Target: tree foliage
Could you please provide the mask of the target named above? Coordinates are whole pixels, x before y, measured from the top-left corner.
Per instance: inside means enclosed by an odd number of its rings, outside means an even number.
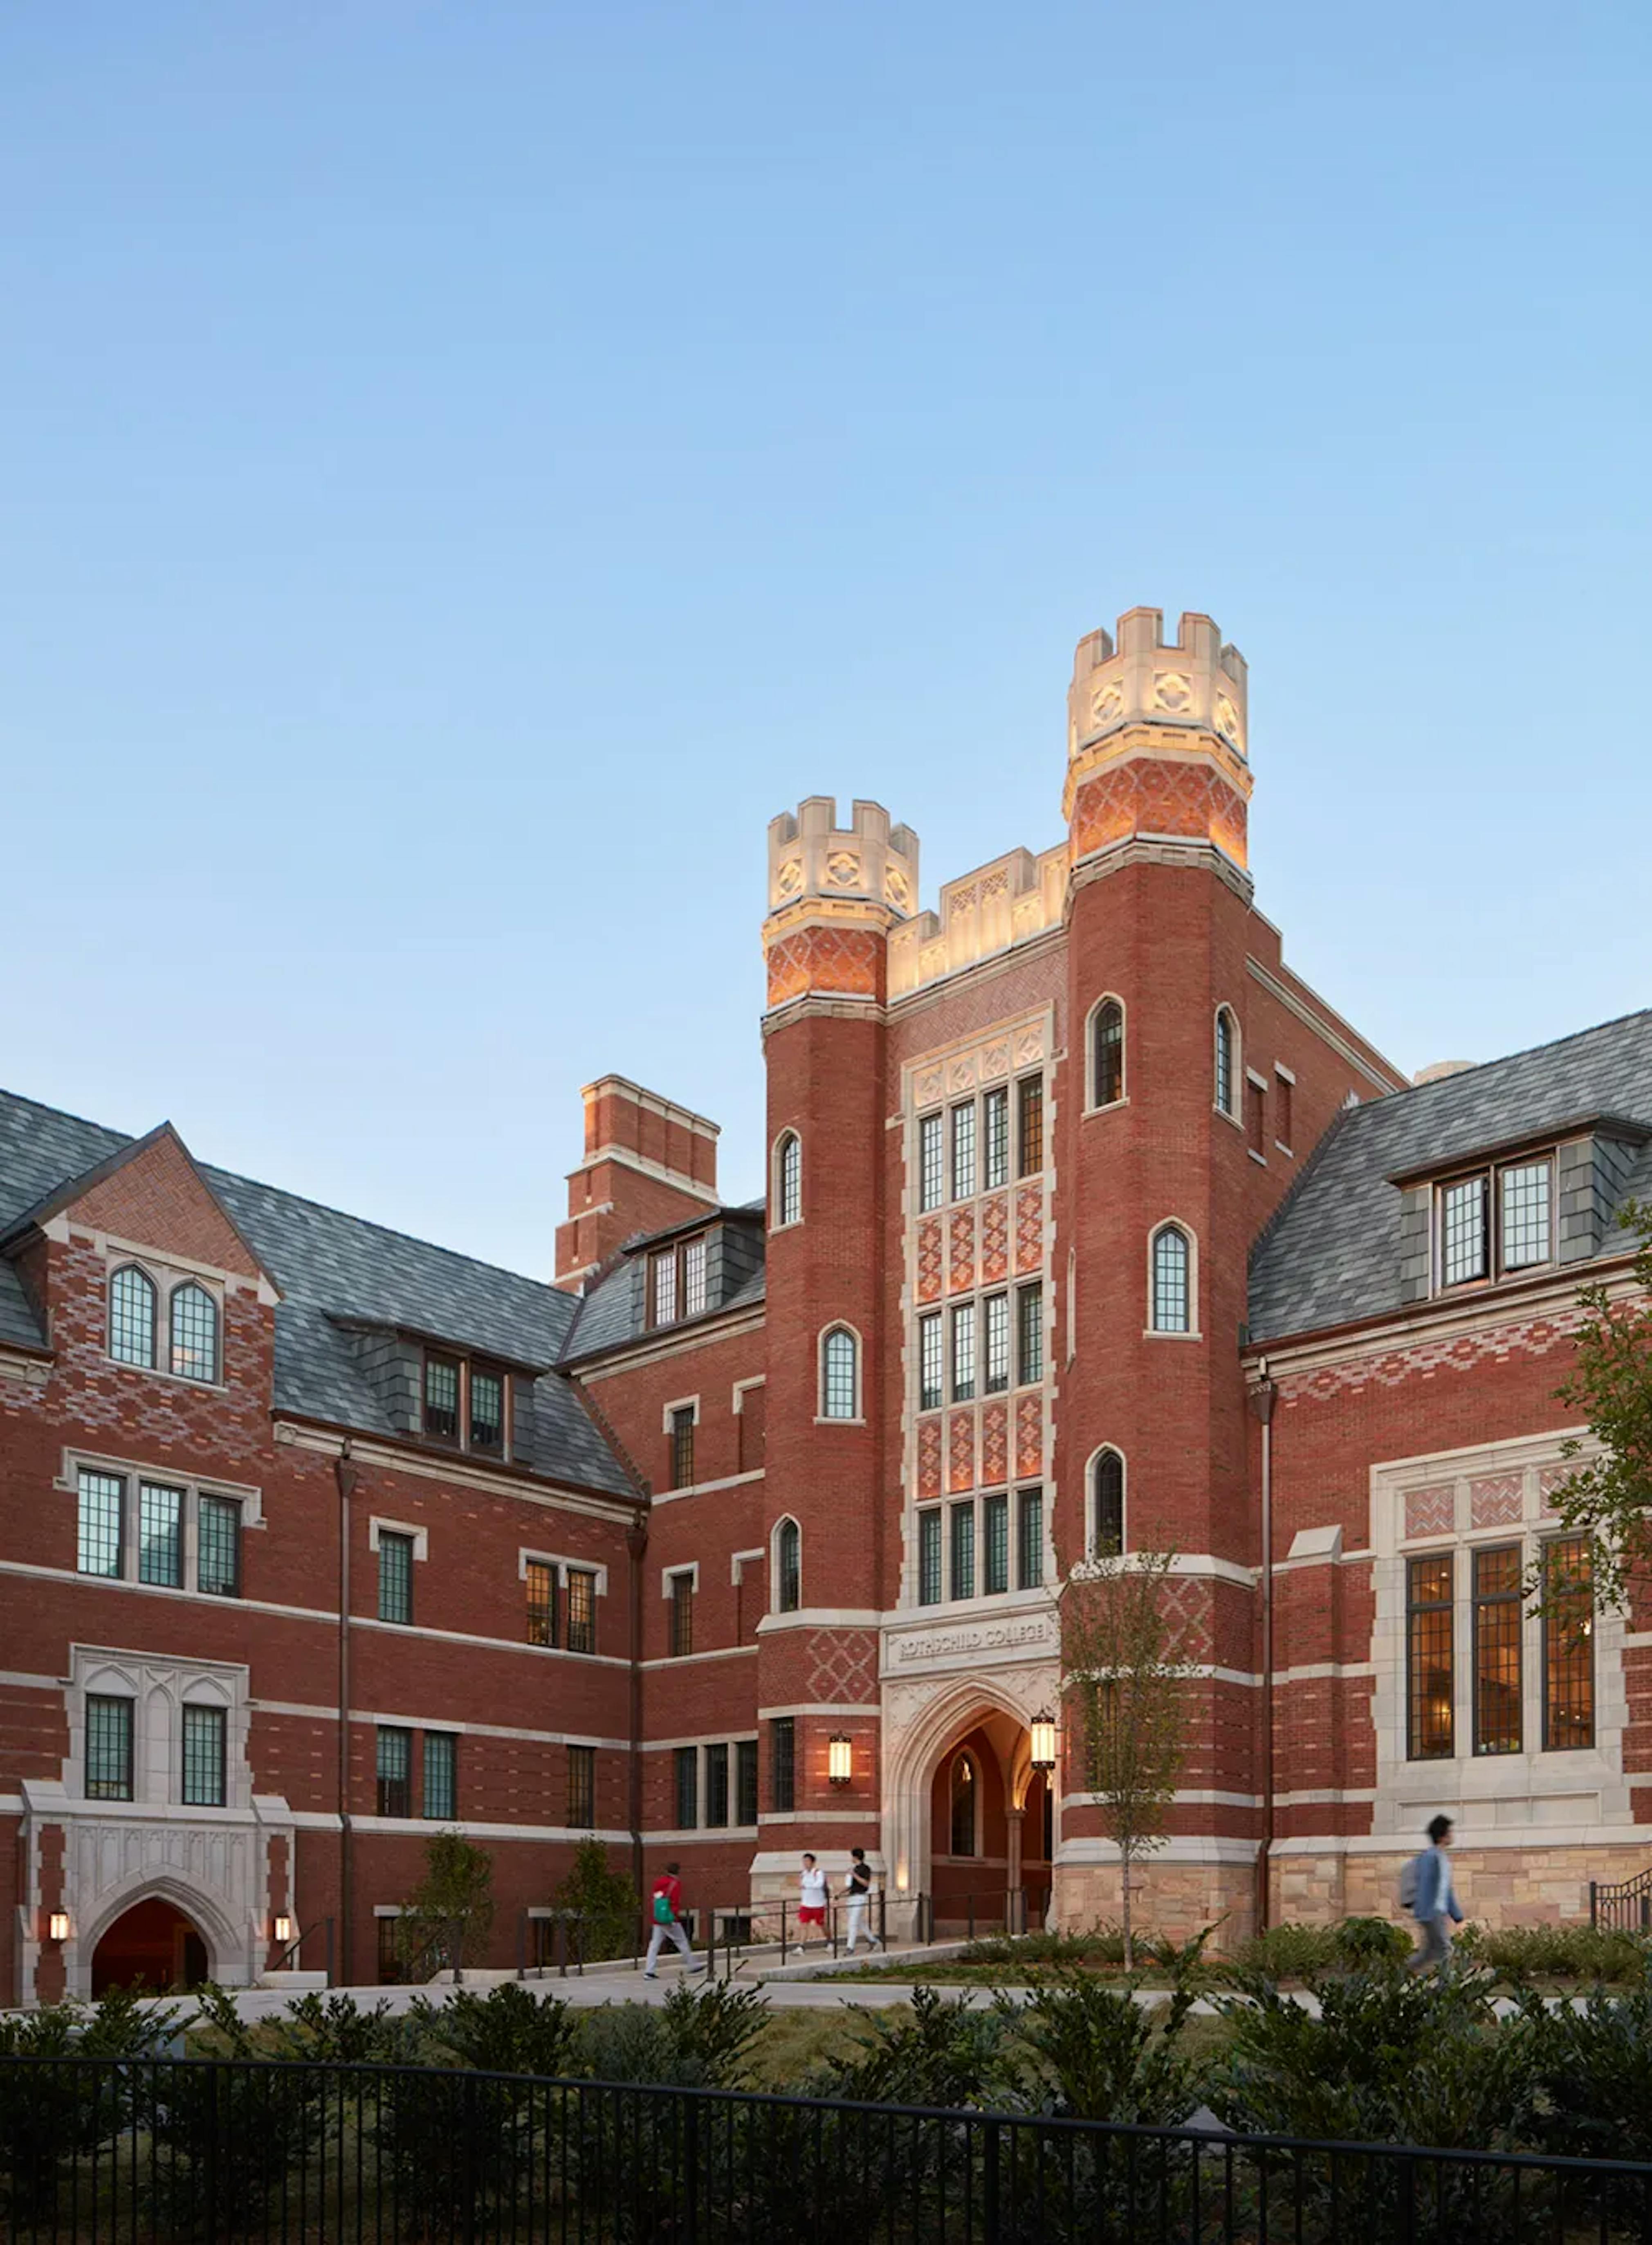
[[[1132,1875],[1136,1860],[1164,1844],[1166,1817],[1188,1750],[1184,1687],[1190,1669],[1181,1655],[1181,1630],[1164,1596],[1175,1557],[1169,1551],[1139,1550],[1124,1557],[1102,1557],[1074,1569],[1062,1590],[1063,1696],[1076,1734],[1079,1788],[1096,1798],[1107,1834],[1120,1850],[1125,1967],[1133,1970]]]
[[[554,1893],[554,1905],[572,1923],[577,1952],[588,1961],[622,1957],[633,1953],[641,1907],[631,1879],[612,1867],[606,1846],[593,1836],[578,1843],[570,1869]]]
[[[484,1947],[494,1917],[491,1854],[468,1842],[457,1829],[435,1834],[426,1843],[426,1873],[423,1882],[405,1902],[398,1925],[398,1944],[403,1965],[411,1977],[428,1978],[450,1965],[460,1977],[466,1958]]]
[[[1652,1205],[1630,1201],[1618,1221],[1638,1244],[1632,1273],[1636,1297],[1626,1299],[1600,1282],[1581,1288],[1578,1299],[1583,1315],[1576,1337],[1574,1366],[1556,1394],[1587,1423],[1587,1437],[1569,1439],[1562,1447],[1567,1460],[1582,1459],[1553,1496],[1554,1507],[1569,1534],[1588,1539],[1595,1596],[1606,1605],[1622,1609],[1652,1575]],[[1576,1586],[1539,1582],[1532,1586],[1540,1598],[1563,1597]]]

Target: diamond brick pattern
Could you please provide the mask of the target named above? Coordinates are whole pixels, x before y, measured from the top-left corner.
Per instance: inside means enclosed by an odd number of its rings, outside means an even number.
[[[1523,1515],[1523,1476],[1517,1473],[1473,1480],[1470,1483],[1470,1528],[1481,1529],[1519,1523]]]
[[[1218,774],[1204,764],[1136,759],[1097,776],[1080,787],[1075,798],[1072,831],[1076,856],[1082,857],[1137,833],[1213,840],[1241,865],[1246,858],[1246,808],[1241,797]]]
[[[1546,1510],[1553,1509],[1553,1501],[1557,1493],[1571,1476],[1576,1468],[1570,1465],[1559,1464],[1541,1468],[1538,1479],[1539,1492]]]
[[[1407,1492],[1405,1498],[1405,1536],[1412,1537],[1454,1532],[1456,1523],[1455,1484],[1447,1483]]]
[[[983,1202],[981,1211],[981,1272],[983,1283],[991,1284],[1007,1276],[1009,1266],[1008,1245],[1008,1199],[1005,1194],[994,1194]]]
[[[930,1303],[939,1299],[943,1291],[943,1228],[939,1219],[931,1218],[921,1224],[918,1228],[917,1295],[920,1302]]]
[[[951,1220],[950,1235],[949,1285],[952,1292],[968,1291],[974,1285],[975,1266],[974,1242],[975,1229],[973,1211],[967,1209],[953,1211]]]
[[[767,950],[768,1004],[773,1008],[809,991],[882,999],[884,993],[884,949],[882,939],[874,930],[810,926],[779,939]]]
[[[1345,1391],[1356,1392],[1369,1386],[1396,1387],[1421,1373],[1425,1378],[1439,1371],[1467,1372],[1488,1358],[1502,1362],[1520,1355],[1541,1356],[1567,1343],[1581,1321],[1581,1312],[1551,1313],[1527,1321],[1389,1351],[1303,1375],[1287,1375],[1281,1382],[1282,1399],[1288,1404],[1298,1396],[1318,1400]]]
[[[975,1432],[972,1414],[967,1411],[952,1414],[949,1422],[947,1486],[949,1492],[966,1491],[975,1486]]]
[[[1001,1401],[986,1405],[982,1414],[982,1482],[985,1487],[1004,1482],[1008,1477],[1009,1414],[1007,1406]]]
[[[1040,1475],[1043,1468],[1043,1407],[1040,1397],[1029,1394],[1018,1399],[1016,1406],[1016,1472],[1019,1476]]]
[[[1020,1187],[1017,1194],[1016,1231],[1016,1268],[1019,1272],[1038,1272],[1042,1266],[1044,1246],[1043,1188],[1037,1184]]]
[[[1186,1577],[1172,1577],[1166,1582],[1162,1594],[1162,1609],[1170,1628],[1174,1659],[1191,1663],[1208,1663],[1214,1658],[1214,1619],[1210,1584]]]
[[[942,1494],[942,1424],[938,1417],[920,1421],[917,1432],[917,1493],[920,1500],[936,1497]]]
[[[860,1704],[874,1700],[877,1694],[876,1637],[871,1631],[820,1629],[811,1631],[808,1641],[809,1698],[823,1704]]]

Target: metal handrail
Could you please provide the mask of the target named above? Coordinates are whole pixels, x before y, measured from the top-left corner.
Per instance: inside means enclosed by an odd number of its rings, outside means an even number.
[[[288,1960],[300,1954],[304,1942],[324,1925],[327,1937],[327,1958],[326,1968],[328,1984],[333,1986],[335,1978],[334,1936],[335,1919],[330,1916],[316,1920],[299,1932],[287,1945],[274,1963],[264,1968],[270,1973],[288,1969]]]

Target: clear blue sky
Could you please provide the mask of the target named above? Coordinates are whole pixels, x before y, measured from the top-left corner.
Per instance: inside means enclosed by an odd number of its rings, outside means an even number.
[[[1404,1065],[1489,1056],[1652,1001],[1647,817],[1652,534],[1648,238],[1652,11],[1637,5],[1256,6],[704,3],[92,0],[4,10],[0,36],[0,771],[10,958],[0,979],[0,1084],[136,1131],[169,1115],[200,1155],[525,1269],[548,1272],[586,1079],[621,1069],[721,1120],[730,1197],[761,1185],[760,956],[766,819],[813,791],[877,797],[921,834],[926,890],[1011,845],[1056,840],[1073,642],[1133,603],[1208,609],[1251,662],[1254,868],[1291,961]]]

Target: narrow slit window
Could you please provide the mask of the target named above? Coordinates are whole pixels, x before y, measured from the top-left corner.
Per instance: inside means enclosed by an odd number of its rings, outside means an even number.
[[[1165,1225],[1154,1235],[1152,1255],[1152,1329],[1160,1333],[1186,1333],[1191,1330],[1188,1240],[1176,1225]]]
[[[1231,1117],[1237,1116],[1237,1035],[1233,1016],[1226,1007],[1219,1008],[1215,1019],[1215,1103],[1221,1112]]]
[[[758,1750],[755,1738],[736,1741],[736,1796],[735,1816],[737,1826],[755,1828],[758,1821]]]
[[[1020,1288],[1017,1299],[1018,1331],[1018,1384],[1023,1386],[1039,1383],[1044,1378],[1044,1306],[1042,1285],[1036,1283]]]
[[[824,1346],[823,1383],[823,1416],[835,1420],[854,1420],[857,1414],[857,1347],[853,1335],[840,1327],[828,1333]]]
[[[377,1613],[379,1620],[399,1624],[410,1624],[413,1618],[414,1538],[409,1535],[383,1530],[380,1532]]]
[[[708,1828],[726,1828],[729,1819],[728,1746],[720,1742],[705,1747],[705,1804],[704,1822]]]
[[[942,1602],[942,1521],[939,1508],[934,1507],[921,1512],[918,1516],[919,1543],[918,1602],[924,1606]]]
[[[379,1726],[376,1734],[376,1760],[377,1814],[383,1817],[406,1818],[411,1814],[411,1732],[402,1727]]]
[[[708,1244],[705,1237],[687,1242],[683,1250],[683,1316],[689,1319],[704,1313],[708,1300]]]
[[[693,1405],[674,1408],[671,1414],[670,1441],[670,1485],[674,1489],[692,1487],[694,1478],[694,1454],[695,1415]]]
[[[675,1824],[677,1828],[687,1830],[697,1828],[699,1821],[698,1786],[699,1748],[691,1746],[676,1749],[674,1753],[675,1798]]]
[[[794,1812],[796,1803],[796,1742],[795,1717],[779,1717],[770,1720],[770,1791],[772,1809],[782,1814]]]
[[[1009,1387],[1010,1346],[1009,1338],[1009,1306],[1007,1294],[1000,1293],[986,1297],[984,1304],[985,1324],[985,1340],[984,1394],[992,1394],[1005,1392]]]
[[[1124,1028],[1122,1008],[1116,1001],[1107,1000],[1096,1012],[1094,1028],[1093,1103],[1099,1108],[1119,1102],[1124,1094]]]
[[[1009,1502],[1007,1494],[994,1494],[984,1499],[984,1590],[989,1596],[1008,1591],[1009,1585]]]
[[[1045,1167],[1044,1124],[1044,1087],[1041,1075],[1022,1079],[1019,1085],[1019,1174],[1023,1179],[1040,1174]]]
[[[1009,1175],[1010,1142],[1009,1102],[1007,1087],[1001,1086],[985,1092],[983,1101],[984,1136],[984,1188],[991,1191],[1006,1185]]]
[[[920,1117],[918,1128],[919,1211],[928,1212],[940,1207],[943,1195],[944,1167],[943,1117],[937,1112]]]
[[[940,1407],[944,1401],[944,1340],[942,1314],[938,1311],[924,1314],[919,1320],[919,1410],[925,1411]]]
[[[1034,1487],[1019,1491],[1018,1500],[1018,1588],[1024,1590],[1039,1588],[1044,1581],[1043,1545],[1043,1509],[1041,1488]]]
[[[955,1200],[971,1198],[976,1191],[976,1109],[972,1101],[951,1109],[951,1197]]]
[[[801,1606],[801,1532],[796,1521],[788,1519],[781,1523],[777,1538],[777,1609],[782,1612],[797,1611]]]
[[[1124,1500],[1124,1460],[1117,1451],[1104,1448],[1097,1459],[1094,1471],[1093,1549],[1096,1557],[1120,1557],[1123,1550]]]
[[[777,1166],[778,1189],[777,1224],[783,1226],[797,1223],[801,1217],[801,1141],[796,1134],[788,1132],[782,1139]]]
[[[684,1658],[693,1653],[694,1647],[694,1629],[693,1625],[694,1581],[692,1572],[681,1571],[670,1577],[669,1648],[672,1658]]]
[[[586,1746],[570,1745],[566,1750],[566,1823],[571,1829],[590,1831],[595,1827],[595,1748]]]
[[[975,1394],[975,1311],[973,1304],[961,1304],[951,1313],[952,1400],[956,1402],[972,1401]]]
[[[968,1599],[975,1597],[975,1514],[972,1502],[954,1505],[951,1509],[951,1592],[953,1599]]]

